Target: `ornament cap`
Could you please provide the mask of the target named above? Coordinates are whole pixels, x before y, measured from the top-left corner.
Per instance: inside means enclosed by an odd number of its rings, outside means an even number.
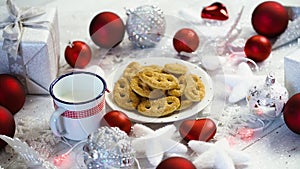
[[[273,85],[275,82],[275,77],[273,72],[271,72],[267,75],[265,83],[267,86]]]

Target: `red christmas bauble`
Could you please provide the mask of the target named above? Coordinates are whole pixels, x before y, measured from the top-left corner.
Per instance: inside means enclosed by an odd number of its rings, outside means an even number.
[[[130,120],[126,114],[120,111],[116,110],[112,110],[104,115],[100,122],[100,126],[118,127],[121,130],[125,132],[129,135],[130,131],[131,133],[131,128],[132,124]]]
[[[65,49],[65,54],[64,52],[65,58],[66,60],[69,65],[74,68],[84,68],[90,62],[92,55],[92,53],[90,47],[85,42],[79,41],[73,41],[75,42],[70,42],[70,43]]]
[[[11,112],[9,112],[9,110],[2,106],[0,106],[0,134],[5,135],[9,137],[13,138],[15,133],[15,129],[16,127],[14,118]],[[1,139],[0,140],[0,149],[1,149],[7,145],[7,143]]]
[[[1,74],[0,77],[0,105],[1,105],[8,109],[12,114],[16,114],[23,106],[25,102],[26,95],[24,87],[22,85],[19,80],[15,77],[11,75],[7,74]]]
[[[251,37],[246,41],[244,49],[245,55],[250,59],[251,59],[256,62],[261,62],[268,58],[272,50],[272,46],[269,40],[265,37],[261,35],[255,35]]]
[[[267,1],[258,5],[254,10],[252,14],[251,22],[254,29],[258,34],[263,35],[269,38],[277,36],[284,32],[288,25],[289,17],[288,13],[284,6],[277,2],[271,1]]]
[[[112,12],[103,12],[98,14],[97,14],[92,20],[90,24],[89,31],[91,38],[96,45],[100,47],[107,48],[112,48],[116,46],[123,40],[125,33],[125,26],[121,18],[116,14]]]
[[[296,93],[298,94],[293,95],[287,102],[284,108],[283,113],[284,120],[288,128],[295,133],[300,134],[300,106],[299,108],[300,102],[300,93]]]
[[[193,52],[198,48],[200,41],[199,37],[195,31],[189,28],[183,28],[176,32],[176,33],[173,38],[173,46],[178,53],[183,52],[181,51],[189,53]]]
[[[191,140],[208,141],[213,138],[216,132],[216,127],[215,122],[208,118],[202,118],[204,119],[191,120],[187,120],[183,121],[179,127],[179,132],[180,134],[187,142]]]
[[[196,169],[195,165],[189,160],[185,158],[181,157],[171,157],[166,159],[161,162],[160,163],[156,168],[157,169]]]

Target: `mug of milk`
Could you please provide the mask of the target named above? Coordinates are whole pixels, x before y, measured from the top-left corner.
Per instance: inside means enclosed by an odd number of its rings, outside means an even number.
[[[52,96],[56,110],[53,113],[50,119],[50,126],[52,131],[56,136],[63,137],[73,140],[79,141],[80,140],[86,139],[88,135],[100,127],[100,121],[103,116],[105,112],[105,99],[106,83],[104,79],[98,75],[93,73],[80,71],[76,71],[65,74],[59,77],[51,83],[49,90],[51,96]]]

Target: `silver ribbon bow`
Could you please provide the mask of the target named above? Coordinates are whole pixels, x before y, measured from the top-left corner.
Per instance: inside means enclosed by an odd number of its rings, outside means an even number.
[[[6,4],[8,9],[9,15],[8,21],[2,22],[0,22],[0,29],[3,29],[3,33],[2,36],[4,39],[2,49],[5,51],[16,60],[17,60],[19,46],[21,39],[23,31],[23,27],[39,28],[43,28],[47,27],[44,24],[49,22],[45,21],[31,22],[30,19],[44,14],[46,12],[38,8],[33,8],[33,7],[25,9],[20,9],[11,1],[13,0],[7,0]]]

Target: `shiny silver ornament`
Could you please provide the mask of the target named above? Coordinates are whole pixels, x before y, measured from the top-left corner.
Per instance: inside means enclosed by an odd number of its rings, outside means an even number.
[[[161,40],[161,39],[165,32],[166,27],[166,23],[165,18],[163,12],[159,7],[151,5],[145,5],[143,6],[138,7],[135,9],[129,9],[125,12],[128,16],[126,23],[126,30],[129,37],[129,40],[133,43],[138,47],[143,48],[152,47]]]
[[[135,152],[132,148],[131,141],[127,134],[123,131],[116,127],[101,127],[96,131],[88,136],[88,139],[83,149],[84,151],[84,161],[88,169],[108,169],[116,168],[129,169],[133,167],[135,159]]]
[[[281,115],[284,106],[288,99],[288,93],[286,88],[277,83],[275,78],[274,75],[270,74],[266,77],[265,84],[255,85],[249,90],[247,97],[248,104],[250,111],[256,115],[262,120],[273,120],[277,117]]]

